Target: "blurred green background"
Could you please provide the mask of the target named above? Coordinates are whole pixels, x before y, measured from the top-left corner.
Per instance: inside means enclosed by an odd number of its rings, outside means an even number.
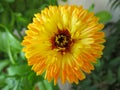
[[[24,31],[29,23],[32,22],[32,18],[34,17],[34,14],[42,10],[50,5],[58,5],[58,4],[57,0],[0,0],[0,90],[59,90],[59,89],[58,85],[54,86],[52,81],[50,83],[45,80],[44,80],[43,76],[36,76],[36,75],[27,64],[27,60],[25,58],[24,53],[20,50],[22,50],[21,42],[23,39],[24,35]],[[79,83],[78,85],[74,84],[72,84],[72,90],[120,90],[120,19],[119,17],[117,22],[115,22],[109,21],[112,19],[112,15],[108,12],[104,10],[94,14],[100,18],[100,22],[105,24],[105,26],[104,31],[108,33],[107,37],[106,38],[105,49],[104,49],[102,58],[100,60],[99,59],[97,64],[95,64],[96,69],[89,75],[87,75],[87,78]],[[120,10],[120,0],[110,0],[109,5],[110,5],[112,10],[118,9],[119,8]],[[88,8],[89,12],[93,11],[95,7],[93,3],[89,9]],[[65,1],[67,0],[62,0]]]

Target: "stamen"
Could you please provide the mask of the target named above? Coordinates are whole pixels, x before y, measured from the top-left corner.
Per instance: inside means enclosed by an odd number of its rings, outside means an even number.
[[[52,38],[52,45],[53,43],[52,48],[55,49],[53,48],[59,49],[60,52],[64,52],[69,49],[71,42],[71,37],[69,32],[67,31],[69,30],[59,30],[57,34]]]

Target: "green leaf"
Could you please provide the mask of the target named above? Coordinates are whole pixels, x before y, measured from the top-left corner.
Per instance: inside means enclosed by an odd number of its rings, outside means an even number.
[[[45,80],[42,81],[37,84],[40,86],[38,86],[40,90],[53,90],[50,84],[51,83],[49,83]]]
[[[0,30],[0,36],[1,40],[0,44],[1,48],[0,46],[0,51],[2,51],[8,54],[9,57],[12,63],[15,64],[15,60],[16,60],[15,56],[21,51],[22,47],[20,43],[21,42],[17,40],[19,39],[16,39],[14,34],[9,32],[9,31],[4,25],[0,25],[1,27],[5,29],[5,31],[1,32]]]
[[[6,2],[11,3],[15,1],[16,0],[5,0]]]
[[[28,80],[29,84],[34,85],[38,82],[45,80],[44,79],[44,77],[42,75],[38,76],[36,76],[36,73],[32,71],[28,74],[27,78],[28,78],[27,82]]]
[[[18,90],[34,90],[31,88],[34,88],[34,84],[31,84],[29,80],[28,82],[28,76],[27,75],[22,77],[21,77],[20,81],[21,79],[19,87],[20,88],[22,88]],[[33,81],[31,81],[34,83],[37,83]],[[14,89],[17,90],[19,89]],[[33,78],[35,78],[34,76]]]
[[[85,90],[99,90],[97,89],[97,86],[93,85],[89,87],[86,87],[86,89]],[[83,90],[84,90],[84,89]]]
[[[60,90],[60,89],[57,83],[57,85],[54,85],[54,81],[52,81],[51,84],[53,90]]]
[[[61,1],[67,2],[67,0],[63,0]]]
[[[7,41],[7,37],[6,39],[7,33],[5,32],[1,32],[0,30],[0,51],[3,52],[7,52],[7,42],[6,44]]]
[[[120,83],[120,66],[118,69],[118,80]]]
[[[93,4],[89,7],[88,11],[91,12],[94,10],[95,5]]]
[[[17,24],[21,25],[19,24],[23,25],[26,25],[28,22],[27,18],[23,17],[21,13],[14,13],[16,18],[15,18],[17,22],[20,22]],[[23,28],[23,27],[22,26],[22,28]]]
[[[107,11],[101,11],[95,14],[98,18],[100,18],[99,22],[104,23],[105,23],[111,20],[112,19],[112,15]]]
[[[0,45],[3,47],[0,47],[0,50],[4,51],[7,51],[8,44],[14,53],[15,50],[16,51],[21,51],[22,45],[21,47],[20,41],[17,41],[19,40],[15,38],[16,36],[12,33],[10,33],[6,26],[2,25],[0,25],[1,28],[0,29],[0,41],[1,39]],[[4,31],[1,31],[1,29],[3,30],[4,28]],[[13,37],[13,35],[14,35],[14,36]],[[5,49],[6,50],[4,50],[4,49]]]
[[[3,69],[11,62],[8,60],[0,60],[0,73],[2,70]]]
[[[90,85],[91,81],[88,77],[87,80],[82,81],[82,83],[81,83],[83,87],[84,89],[85,87]]]
[[[102,70],[104,63],[105,62],[101,59],[97,59],[97,62],[92,64],[96,65],[95,66],[97,71],[98,71]]]
[[[26,65],[13,65],[15,66],[11,66],[7,69],[8,75],[12,75],[10,76],[15,75],[26,75],[30,70],[28,66]]]
[[[1,3],[0,4],[0,13],[4,11],[4,9]]]
[[[109,64],[109,68],[110,66],[111,68],[116,66],[120,64],[117,62],[120,62],[120,57],[115,57],[117,58],[112,59]]]
[[[107,73],[105,81],[109,84],[113,84],[116,80],[116,79],[113,74],[111,70],[108,70],[108,73]]]
[[[20,43],[20,41],[19,41],[14,37],[13,36],[11,33],[7,32],[8,38],[7,37],[8,41],[8,42],[12,51],[13,52],[17,51],[17,52],[21,51],[22,47]]]
[[[4,90],[21,90],[19,89],[14,89],[18,86],[19,82],[19,81],[15,79],[17,78],[13,77],[11,78],[6,78],[5,82],[6,84],[6,86],[1,89]]]
[[[46,80],[44,80],[42,81],[38,83],[37,83],[36,87],[37,87],[41,90],[59,90],[58,86],[54,86],[53,88],[53,82],[49,82]]]
[[[40,10],[42,10],[50,5],[48,4],[44,4],[40,6]]]
[[[101,66],[101,62],[100,59],[97,59],[97,63],[93,64],[97,67],[100,67]]]
[[[0,13],[0,18],[1,16],[0,20],[0,24],[6,25],[4,26],[7,27],[11,30],[12,29],[11,26],[12,25],[14,20],[12,14],[13,13],[9,10],[5,9],[3,13]]]
[[[51,5],[58,5],[57,0],[48,0],[48,3]]]
[[[3,88],[5,85],[5,75],[0,73],[0,90],[2,86]]]
[[[109,60],[111,56],[111,55],[115,50],[117,41],[117,37],[114,35],[112,35],[108,37],[105,44],[107,44],[104,46],[106,46],[104,50],[104,57],[108,59],[106,60]]]

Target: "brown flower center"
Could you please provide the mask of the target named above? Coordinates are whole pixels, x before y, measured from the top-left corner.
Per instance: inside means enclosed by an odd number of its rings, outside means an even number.
[[[55,45],[58,47],[64,48],[68,46],[69,39],[70,38],[62,34],[58,34],[55,38]]]
[[[71,36],[68,30],[59,30],[57,34],[56,33],[54,37],[52,37],[52,48],[55,49],[53,48],[58,48],[60,52],[64,52],[69,50],[72,40],[71,42]]]

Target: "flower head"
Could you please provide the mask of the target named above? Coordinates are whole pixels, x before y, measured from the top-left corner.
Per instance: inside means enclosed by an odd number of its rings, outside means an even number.
[[[101,57],[104,46],[101,44],[105,41],[104,38],[104,33],[100,30],[102,29],[104,25],[99,23],[98,22],[99,19],[92,13],[82,8],[82,6],[78,7],[79,6],[70,6],[67,5],[63,6],[50,6],[46,8],[39,13],[35,14],[35,16],[32,23],[28,25],[28,29],[26,32],[27,36],[25,36],[23,41],[22,44],[24,46],[23,50],[25,53],[25,55],[28,60],[28,65],[32,65],[32,69],[39,75],[43,74],[45,71],[45,78],[49,81],[54,80],[55,85],[59,77],[63,84],[67,80],[71,83],[75,82],[76,84],[80,80],[86,79],[85,78],[85,74],[83,73],[90,73],[92,69],[94,71],[94,67],[92,63],[95,63],[97,59]]]

